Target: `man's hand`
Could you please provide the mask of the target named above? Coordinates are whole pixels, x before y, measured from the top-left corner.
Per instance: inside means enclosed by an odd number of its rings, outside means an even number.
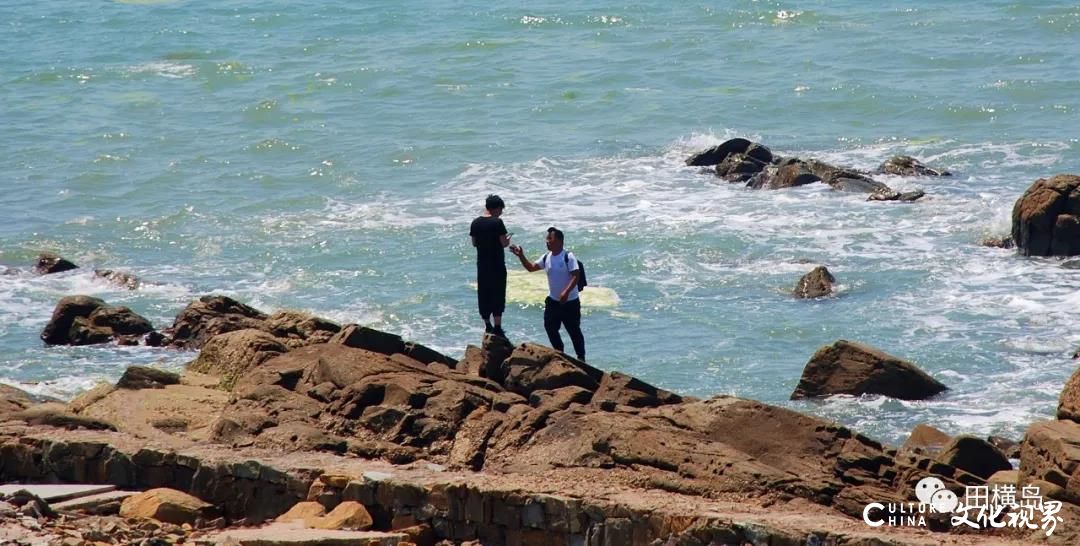
[[[566,303],[567,300],[569,295],[569,291],[565,290],[564,290],[560,293],[560,297],[559,299],[560,303]]]
[[[523,256],[524,252],[522,247],[515,245],[509,245],[509,249],[512,254],[520,258]]]

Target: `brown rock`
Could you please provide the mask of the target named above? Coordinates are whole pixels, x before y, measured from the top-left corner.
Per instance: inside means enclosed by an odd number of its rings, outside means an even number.
[[[1036,422],[1029,427],[1021,446],[1020,469],[1021,480],[1027,482],[1035,480],[1043,480],[1063,488],[1068,496],[1072,498],[1071,502],[1080,504],[1080,424],[1070,420],[1057,420]]]
[[[267,318],[265,314],[249,306],[245,305],[225,296],[204,296],[190,304],[179,313],[169,331],[174,346],[195,349],[200,348],[215,335],[249,328],[262,329]]]
[[[326,509],[320,503],[311,501],[305,501],[296,504],[285,513],[275,519],[278,522],[285,522],[297,520],[308,522],[326,515]]]
[[[339,504],[329,513],[325,517],[310,520],[310,526],[315,529],[338,530],[369,530],[373,524],[372,517],[364,506],[358,502],[352,501],[346,501]]]
[[[226,390],[231,390],[241,376],[249,370],[289,350],[280,339],[264,331],[255,329],[243,329],[216,335],[206,342],[196,359],[189,365],[188,369],[197,372],[221,377],[220,387]]]
[[[1057,409],[1057,418],[1070,420],[1080,422],[1080,368],[1078,368],[1067,381],[1059,398],[1059,403]]]
[[[399,336],[355,324],[351,324],[344,327],[330,339],[329,343],[341,344],[350,347],[367,350],[387,355],[405,352],[405,343]]]
[[[918,424],[912,430],[908,438],[900,449],[906,451],[912,451],[929,455],[938,455],[952,439],[952,437],[938,429],[926,424]]]
[[[149,388],[158,389],[163,388],[168,385],[172,385],[179,384],[180,378],[178,374],[159,369],[141,366],[129,366],[115,386],[119,388],[136,390]]]
[[[40,397],[29,393],[20,389],[4,384],[0,384],[0,419],[9,414],[20,412],[42,401],[45,397]]]
[[[833,291],[833,285],[836,281],[835,277],[831,274],[825,266],[818,266],[799,280],[793,292],[795,297],[801,299],[808,299],[821,297],[830,295]]]
[[[293,348],[314,343],[324,343],[330,340],[332,336],[340,331],[341,327],[335,323],[300,311],[280,311],[270,316],[266,322],[266,330],[277,338],[284,338],[286,344]]]
[[[1047,179],[1039,179],[1015,202],[1012,215],[1012,237],[1023,256],[1071,256],[1080,254],[1080,215],[1080,176],[1060,174]]]
[[[982,246],[993,248],[1008,249],[1014,248],[1015,244],[1013,240],[1010,236],[986,236],[978,242]]]
[[[139,438],[170,441],[175,434],[183,433],[185,438],[196,440],[207,438],[210,434],[210,427],[228,400],[228,393],[219,390],[178,384],[174,384],[156,388],[130,389],[125,388],[101,389],[74,402],[69,406],[81,416],[110,423],[119,430]]]
[[[1013,470],[1005,454],[988,442],[980,438],[968,435],[961,435],[952,439],[942,450],[936,458],[939,462],[958,468],[984,479],[990,478],[994,473],[1004,470]]]
[[[69,344],[70,338],[70,331],[77,318],[87,318],[95,310],[106,305],[103,300],[87,296],[68,296],[61,299],[54,309],[51,319],[44,329],[40,337],[46,344],[53,345]]]
[[[509,359],[504,362],[503,367],[505,374],[504,387],[525,397],[536,390],[551,390],[569,386],[576,386],[592,391],[596,390],[603,375],[600,371],[563,353],[550,348],[527,342],[514,350]]]
[[[906,400],[921,400],[947,390],[947,388],[911,363],[892,356],[872,347],[840,339],[832,345],[821,348],[811,357],[791,398],[795,399],[843,394],[859,395],[866,394],[878,394]]]
[[[1018,470],[1002,470],[995,473],[987,479],[987,484],[1006,485],[1018,486],[1020,477]]]
[[[165,488],[157,488],[126,498],[121,505],[120,515],[126,518],[151,519],[177,525],[186,524],[194,524],[197,519],[205,517],[212,512],[213,506],[191,495],[176,490]]]
[[[668,391],[660,389],[631,376],[617,372],[611,372],[603,375],[598,388],[592,397],[591,402],[598,405],[607,403],[613,406],[626,406],[640,408],[682,403],[683,398]]]
[[[120,336],[140,336],[153,331],[153,327],[149,320],[135,313],[127,307],[117,307],[101,306],[94,310],[88,317],[89,322],[92,327],[110,330],[113,337]]]
[[[41,275],[57,273],[75,269],[79,266],[53,253],[45,252],[39,255],[35,265],[35,271]]]

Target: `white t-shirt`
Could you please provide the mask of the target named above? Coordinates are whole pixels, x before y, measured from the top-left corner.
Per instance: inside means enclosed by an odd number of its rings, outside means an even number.
[[[565,250],[552,256],[550,252],[546,253],[534,264],[544,269],[547,273],[549,288],[549,297],[558,301],[562,291],[570,283],[571,272],[579,270],[578,263],[574,255]],[[576,282],[568,295],[567,302],[580,298]],[[568,258],[564,258],[564,253]]]

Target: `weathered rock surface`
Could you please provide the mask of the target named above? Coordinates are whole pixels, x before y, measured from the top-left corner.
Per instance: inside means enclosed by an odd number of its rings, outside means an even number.
[[[44,402],[56,402],[50,398],[32,394],[12,386],[0,383],[0,419],[3,419],[5,416],[25,410],[36,404]]]
[[[1078,368],[1067,381],[1059,398],[1059,403],[1057,409],[1057,418],[1062,419],[1071,420],[1080,423],[1080,368]]]
[[[257,310],[225,296],[203,296],[190,304],[178,314],[173,324],[166,332],[170,337],[172,345],[184,348],[196,349],[200,348],[215,335],[243,329],[254,329],[261,330],[268,316]]]
[[[900,155],[902,156],[894,156],[880,165],[877,170],[878,173],[905,176],[951,176],[950,172],[936,169],[928,167],[915,158],[910,156]]]
[[[1015,244],[1011,236],[987,236],[979,241],[979,245],[991,248],[1010,249],[1014,248]]]
[[[1058,420],[1037,422],[1029,427],[1021,446],[1020,465],[1020,476],[1023,481],[1032,481],[1041,480],[1061,488],[1063,496],[1071,503],[1080,504],[1080,424],[1070,420]]]
[[[153,331],[152,323],[125,307],[111,307],[102,300],[87,296],[69,296],[61,299],[55,308],[52,316],[41,335],[41,339],[48,345],[84,345],[109,342],[109,341],[136,342],[138,338]]]
[[[827,296],[833,294],[833,284],[837,281],[825,266],[818,266],[800,279],[793,291],[793,295],[797,298],[802,299],[809,299]]]
[[[196,359],[187,368],[193,371],[220,377],[220,386],[226,390],[231,390],[243,373],[275,357],[288,352],[289,348],[277,337],[262,330],[254,329],[242,329],[213,336],[204,346]]]
[[[49,274],[58,273],[79,268],[79,267],[70,261],[50,252],[44,252],[39,255],[34,268],[37,273],[42,275]]]
[[[842,340],[820,349],[811,357],[791,398],[795,399],[826,396],[837,394],[861,395],[866,394],[878,394],[906,400],[923,400],[947,390],[945,386],[911,363],[885,353],[867,345]]]
[[[1060,174],[1052,177],[1037,180],[1015,203],[1012,214],[1012,238],[1023,256],[1071,256],[1080,254],[1080,176]]]

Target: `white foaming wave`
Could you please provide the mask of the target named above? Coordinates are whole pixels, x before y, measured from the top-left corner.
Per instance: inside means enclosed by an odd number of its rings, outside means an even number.
[[[192,76],[196,74],[196,69],[193,65],[167,61],[155,61],[129,67],[127,72],[135,74],[143,74],[148,73],[171,79],[178,79]]]

